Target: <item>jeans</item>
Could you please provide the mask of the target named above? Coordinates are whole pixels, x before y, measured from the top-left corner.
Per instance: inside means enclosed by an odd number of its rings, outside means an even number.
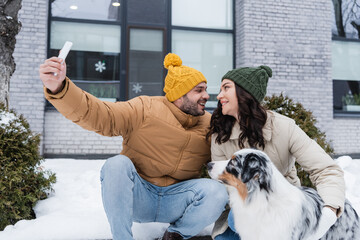
[[[234,222],[232,210],[230,210],[228,217],[228,226],[229,226],[225,232],[221,234],[216,237],[215,236],[215,240],[241,240],[240,236],[237,234],[234,226]]]
[[[209,179],[195,179],[185,181],[165,187],[160,187],[152,184],[146,181],[139,176],[131,160],[127,157],[123,155],[118,155],[107,160],[102,168],[101,173],[102,197],[104,207],[111,229],[114,240],[128,240],[133,239],[131,228],[133,221],[142,223],[147,222],[156,222],[171,223],[167,231],[178,233],[186,239],[196,235],[204,228],[216,221],[223,211],[228,201],[228,196],[225,187],[217,181]]]

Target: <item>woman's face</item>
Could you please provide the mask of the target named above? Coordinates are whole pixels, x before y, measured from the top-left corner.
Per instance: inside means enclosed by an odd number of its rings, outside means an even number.
[[[237,121],[238,119],[238,112],[239,114],[238,105],[238,100],[236,94],[235,83],[232,81],[228,79],[224,79],[221,84],[220,92],[217,97],[217,98],[220,102],[222,106],[222,114],[224,115],[228,115],[233,116]]]

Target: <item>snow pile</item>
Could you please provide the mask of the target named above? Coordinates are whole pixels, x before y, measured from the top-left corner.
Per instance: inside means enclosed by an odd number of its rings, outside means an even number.
[[[14,131],[18,132],[15,129],[10,127],[10,126],[12,123],[15,128],[19,128],[20,131],[26,131],[26,129],[22,124],[20,119],[14,113],[5,111],[2,109],[0,109],[0,127],[5,129],[7,131],[5,132]]]
[[[16,118],[15,114],[8,112],[6,112],[0,109],[0,125],[6,125],[4,126],[11,124],[9,123],[17,119],[17,116]]]
[[[109,225],[103,209],[101,197],[100,174],[100,170],[105,161],[103,160],[84,160],[62,159],[48,159],[43,163],[44,167],[56,173],[58,182],[54,186],[55,192],[47,199],[39,202],[34,209],[38,219],[20,221],[14,225],[7,226],[0,234],[0,240],[46,240],[111,239],[111,234]],[[346,192],[347,198],[351,201],[355,209],[360,213],[360,160],[352,160],[348,155],[337,159],[338,164],[345,170]],[[157,223],[146,223],[144,224],[134,223],[133,228],[134,238],[138,240],[146,240],[160,238],[169,224]],[[204,229],[200,235],[207,235],[211,233],[212,225]]]
[[[343,156],[335,160],[344,171],[344,176],[346,187],[346,198],[350,201],[360,217],[360,163],[360,159],[354,161],[351,157],[347,156]]]

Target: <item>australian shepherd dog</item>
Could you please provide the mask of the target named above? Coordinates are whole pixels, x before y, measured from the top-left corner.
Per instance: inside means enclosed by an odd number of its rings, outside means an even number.
[[[230,206],[233,212],[235,228],[242,240],[263,240],[267,239],[272,240],[296,240],[311,239],[312,234],[317,230],[324,203],[316,191],[310,188],[300,187],[296,187],[289,183],[277,169],[264,152],[252,149],[244,149],[235,153],[231,160],[223,161],[216,161],[208,164],[209,175],[214,179],[216,179],[228,186],[229,198]],[[360,240],[359,217],[348,201],[346,201],[343,213],[321,239],[324,240]]]

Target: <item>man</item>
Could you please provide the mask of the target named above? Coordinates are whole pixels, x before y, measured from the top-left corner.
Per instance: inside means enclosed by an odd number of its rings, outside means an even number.
[[[86,129],[93,131],[105,136],[123,136],[123,149],[120,155],[108,159],[101,170],[102,195],[104,207],[110,224],[114,240],[124,240],[133,239],[131,230],[132,222],[165,222],[170,224],[162,239],[187,239],[199,233],[203,228],[212,223],[220,216],[228,200],[227,194],[224,186],[217,182],[210,179],[199,179],[201,167],[210,160],[210,146],[205,137],[209,125],[210,115],[204,109],[209,96],[206,91],[207,82],[202,73],[194,69],[183,65],[180,57],[171,53],[165,57],[164,65],[168,70],[164,86],[165,97],[159,96],[153,97],[145,96],[137,97],[126,102],[111,103],[102,101],[76,87],[66,76],[66,65],[61,63],[61,59],[54,57],[46,60],[40,67],[40,77],[45,87],[45,96],[61,114]]]

